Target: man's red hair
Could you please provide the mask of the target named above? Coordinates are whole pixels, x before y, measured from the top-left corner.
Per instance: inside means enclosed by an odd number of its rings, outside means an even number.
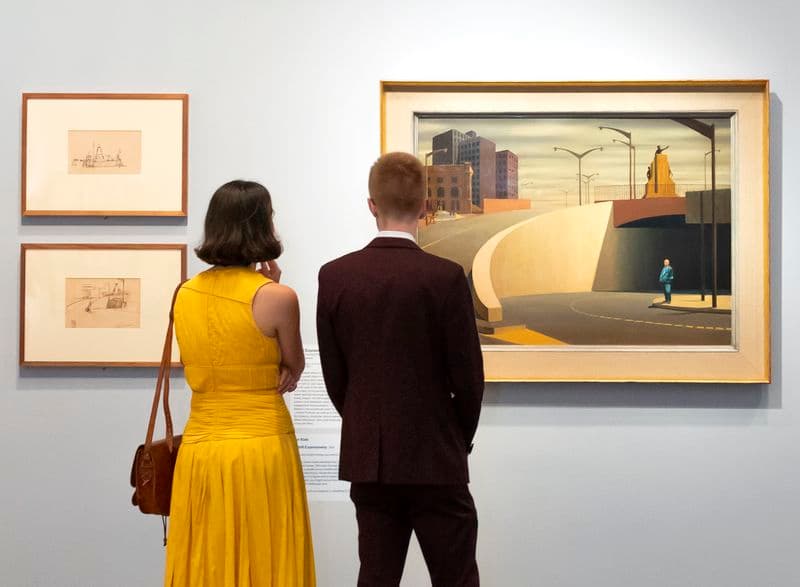
[[[388,216],[396,218],[415,216],[420,212],[422,204],[425,198],[425,169],[419,160],[411,154],[400,152],[392,152],[382,156],[372,166],[369,176],[369,192],[379,211]]]

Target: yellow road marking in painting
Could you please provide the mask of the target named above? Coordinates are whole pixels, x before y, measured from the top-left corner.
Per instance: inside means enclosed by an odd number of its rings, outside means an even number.
[[[578,309],[574,306],[575,302],[574,300],[570,305],[570,309],[576,313],[589,317],[602,319],[613,320],[652,325],[685,328],[700,329],[726,331],[731,331],[731,327],[722,327],[681,324],[668,323],[634,319],[612,316],[602,315],[589,313]]]
[[[548,336],[539,332],[522,327],[501,327],[496,329],[494,335],[484,335],[490,338],[521,345],[565,345],[566,343],[557,339]]]

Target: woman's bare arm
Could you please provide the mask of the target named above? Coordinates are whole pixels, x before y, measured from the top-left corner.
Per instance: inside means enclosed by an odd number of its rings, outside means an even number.
[[[305,362],[300,331],[300,316],[298,299],[293,289],[278,283],[272,283],[261,287],[256,294],[253,301],[253,313],[255,321],[262,333],[270,337],[277,337],[281,353],[280,379],[278,389],[280,393],[290,392],[294,390],[305,366]]]

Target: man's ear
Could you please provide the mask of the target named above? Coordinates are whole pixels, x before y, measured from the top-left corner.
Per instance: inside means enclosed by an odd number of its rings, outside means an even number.
[[[377,206],[372,198],[370,197],[367,201],[370,212],[373,216],[373,217],[377,218],[378,216],[378,210]]]

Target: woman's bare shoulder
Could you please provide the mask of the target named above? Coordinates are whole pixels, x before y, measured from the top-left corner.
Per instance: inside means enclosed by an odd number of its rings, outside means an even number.
[[[296,323],[299,319],[299,305],[296,294],[292,288],[275,282],[264,284],[257,292],[253,300],[252,309],[253,316],[257,325],[266,336],[275,337],[283,328],[296,328]]]
[[[289,286],[275,282],[271,282],[260,287],[255,296],[254,300],[254,304],[276,307],[296,306],[298,301],[296,292]]]

